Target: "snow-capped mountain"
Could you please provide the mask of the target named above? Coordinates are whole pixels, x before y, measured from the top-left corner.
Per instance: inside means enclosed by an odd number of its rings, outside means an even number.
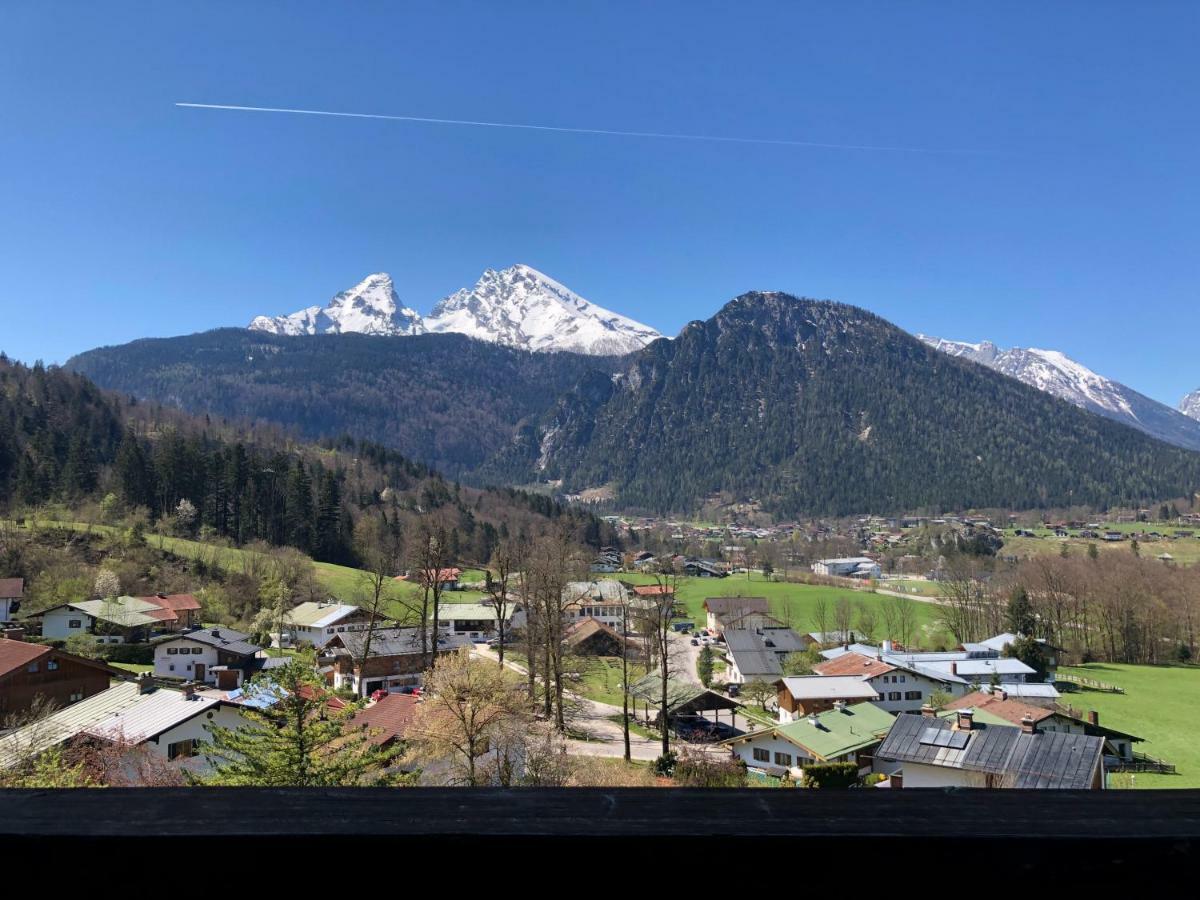
[[[597,355],[622,355],[640,348],[662,336],[654,329],[590,303],[561,284],[529,266],[516,265],[503,270],[486,270],[473,288],[460,290],[440,301],[424,322],[429,332],[457,332],[479,339],[534,351],[567,351]]]
[[[407,335],[427,333],[459,333],[482,340],[532,351],[566,351],[596,355],[622,355],[633,351],[662,336],[656,330],[591,303],[530,266],[516,265],[500,271],[487,269],[473,288],[460,290],[438,302],[427,319],[400,303],[388,274],[374,274],[353,288],[335,296],[325,308],[314,306],[289,315],[276,317],[258,316],[249,324],[250,329],[288,335],[356,332],[385,335]]]
[[[1093,412],[1134,427],[1162,440],[1191,449],[1200,450],[1200,422],[1195,420],[1120,383],[1100,375],[1058,351],[1032,348],[1001,348],[989,341],[971,343],[947,340],[917,333],[918,338],[939,351],[976,362]]]
[[[425,328],[421,317],[416,311],[401,304],[389,274],[376,272],[350,289],[336,294],[325,307],[313,306],[289,315],[275,317],[257,316],[249,325],[249,329],[287,335],[342,333],[359,333],[379,335],[407,335],[424,333]]]
[[[1200,420],[1200,387],[1198,389],[1186,395],[1181,401],[1179,407],[1179,411],[1186,416],[1196,420]]]

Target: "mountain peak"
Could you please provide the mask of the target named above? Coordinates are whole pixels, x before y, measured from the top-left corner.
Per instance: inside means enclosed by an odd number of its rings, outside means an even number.
[[[339,333],[359,333],[379,335],[406,335],[422,333],[425,329],[420,315],[401,304],[390,275],[380,272],[368,276],[353,287],[334,295],[325,307],[312,306],[293,314],[275,317],[258,316],[250,324],[249,329],[285,335]]]

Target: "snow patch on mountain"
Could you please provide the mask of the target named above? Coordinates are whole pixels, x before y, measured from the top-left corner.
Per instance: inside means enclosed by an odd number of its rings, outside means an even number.
[[[1181,401],[1179,407],[1179,411],[1183,414],[1195,420],[1200,420],[1200,387],[1198,389],[1186,395]]]
[[[424,333],[425,329],[420,315],[413,309],[403,306],[397,295],[391,277],[385,273],[377,273],[369,276],[350,289],[336,294],[325,307],[309,307],[293,314],[275,317],[259,316],[252,320],[248,327],[252,330],[288,335],[346,333],[359,333],[377,335],[407,335]]]
[[[976,362],[1093,412],[1134,427],[1162,440],[1191,449],[1200,450],[1200,427],[1180,412],[1141,394],[1125,385],[1102,376],[1060,351],[1035,348],[1001,348],[989,341],[971,343],[947,340],[917,333],[919,339],[939,351]]]

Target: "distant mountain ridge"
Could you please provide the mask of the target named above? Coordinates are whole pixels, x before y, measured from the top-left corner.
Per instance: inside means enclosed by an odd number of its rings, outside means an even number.
[[[1190,418],[1184,409],[1174,410],[1116,381],[1098,374],[1059,351],[1033,348],[1001,348],[989,341],[974,343],[948,340],[917,333],[918,338],[941,352],[981,364],[1090,411],[1130,426],[1172,444],[1194,450],[1200,450],[1200,407],[1200,390],[1196,396],[1197,414]]]
[[[427,318],[399,302],[391,277],[385,273],[373,274],[354,287],[335,296],[326,307],[313,306],[285,316],[255,316],[248,328],[281,335],[358,333],[376,335],[414,335],[428,333],[458,333],[480,340],[530,351],[570,352],[604,356],[629,353],[662,336],[656,330],[585,300],[560,283],[529,266],[519,264],[502,270],[487,269],[473,288],[460,290],[440,300]]]

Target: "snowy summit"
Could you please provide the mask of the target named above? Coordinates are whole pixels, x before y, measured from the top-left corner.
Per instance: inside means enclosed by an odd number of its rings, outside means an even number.
[[[248,327],[252,330],[288,335],[342,333],[358,333],[380,335],[407,335],[423,333],[425,329],[420,316],[416,311],[401,305],[389,274],[377,273],[369,276],[351,289],[336,294],[325,307],[312,306],[293,314],[275,317],[257,316]]]
[[[290,335],[356,332],[369,334],[404,335],[428,333],[455,333],[530,351],[565,351],[597,355],[622,355],[638,349],[661,336],[656,330],[591,303],[556,281],[529,266],[517,265],[501,270],[487,269],[473,288],[460,290],[436,303],[431,314],[424,319],[412,309],[402,307],[387,274],[372,275],[357,286],[334,297],[326,307],[310,307],[287,316],[273,317],[258,316],[250,324],[250,329]]]
[[[971,343],[947,340],[917,333],[918,338],[935,349],[953,356],[969,359],[1090,411],[1138,429],[1162,440],[1191,449],[1200,450],[1200,427],[1184,414],[1148,397],[1117,381],[1104,377],[1059,351],[1033,348],[1001,348],[989,341]]]

